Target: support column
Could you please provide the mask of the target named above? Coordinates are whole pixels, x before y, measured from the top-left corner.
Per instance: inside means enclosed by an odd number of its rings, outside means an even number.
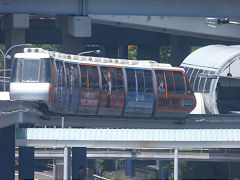
[[[134,177],[134,161],[130,159],[127,159],[125,162],[125,172],[126,176],[131,177],[131,178]]]
[[[6,128],[0,129],[0,169],[0,180],[14,180],[15,178],[15,125],[11,126]]]
[[[7,14],[6,16],[5,14],[2,20],[3,21],[2,25],[2,28],[4,31],[5,38],[5,42],[6,50],[15,45],[22,44],[26,43],[25,42],[25,29],[28,28],[29,28],[29,15],[27,14]],[[12,49],[10,53],[9,51],[9,55],[13,55],[18,52],[23,52],[24,45],[20,47],[17,47]],[[11,60],[7,60],[6,63],[6,69],[11,69]],[[11,74],[7,73],[7,77],[8,76]]]
[[[174,180],[178,180],[178,150],[176,147],[174,150]]]
[[[70,178],[70,167],[71,153],[71,148],[67,147],[64,147],[64,170],[63,177],[64,175],[63,179],[65,180],[69,180]]]
[[[114,44],[108,44],[106,45],[105,46],[105,57],[112,58],[118,58],[118,45]]]
[[[119,58],[122,59],[128,59],[128,46],[126,45],[120,45],[119,48]]]
[[[137,59],[142,60],[152,60],[159,61],[160,59],[160,46],[158,45],[138,45],[138,50]]]
[[[166,165],[166,161],[158,160],[156,161],[156,165],[157,165],[159,169],[158,174],[158,178],[161,180],[166,180],[167,178],[167,172],[162,168]]]
[[[90,37],[91,35],[91,19],[90,21],[89,17],[77,16],[57,15],[56,22],[56,26],[62,30],[62,48],[64,53],[78,54],[79,53],[83,51],[84,47],[84,42],[83,37]]]
[[[32,147],[19,147],[19,180],[32,179],[34,179],[34,148]]]
[[[189,38],[184,36],[171,35],[171,51],[170,64],[173,66],[179,66],[183,61],[190,53],[191,49]]]
[[[73,179],[77,177],[79,170],[80,167],[83,167],[84,169],[84,180],[86,176],[87,160],[87,148],[85,147],[73,147],[72,150],[72,175]]]

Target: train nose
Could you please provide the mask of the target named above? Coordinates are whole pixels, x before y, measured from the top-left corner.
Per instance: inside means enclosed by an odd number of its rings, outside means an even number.
[[[48,101],[49,97],[49,89],[50,83],[10,83],[10,99],[12,100],[16,100],[33,101]]]

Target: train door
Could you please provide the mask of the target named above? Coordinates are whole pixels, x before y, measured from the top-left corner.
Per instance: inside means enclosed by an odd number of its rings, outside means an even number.
[[[164,70],[166,71],[161,70],[157,70],[155,71],[157,82],[157,99],[155,115],[157,117],[165,117],[169,116],[174,117],[172,116],[180,117],[184,116],[189,113],[189,110],[185,109],[183,106],[183,99],[185,99],[186,93],[186,82],[184,78],[184,75],[182,71],[176,71]]]
[[[100,108],[98,114],[101,115],[109,115],[118,116],[122,115],[123,108],[125,95],[124,88],[123,77],[123,73],[122,68],[108,67],[102,67],[100,68],[101,72],[102,82],[101,97],[101,101]]]
[[[60,60],[56,59],[56,63],[57,77],[57,89],[56,96],[57,94],[56,109],[57,107],[56,111],[59,113],[65,113],[64,111],[65,107],[66,95],[66,78],[64,62]]]
[[[151,69],[150,69],[125,68],[126,72],[127,82],[127,88],[126,99],[124,115],[127,116],[151,116],[153,111],[154,97],[153,82],[152,73]]]
[[[78,64],[76,63],[65,63],[66,71],[67,83],[66,100],[66,113],[71,114],[75,114],[77,110],[80,96],[80,86],[79,77]]]
[[[96,66],[84,65],[80,65],[81,80],[81,84],[80,101],[78,111],[79,114],[96,114],[98,109],[99,101],[99,76],[98,67]]]

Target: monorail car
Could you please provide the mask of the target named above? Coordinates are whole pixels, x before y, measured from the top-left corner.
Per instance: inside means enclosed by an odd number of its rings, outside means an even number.
[[[147,117],[183,117],[190,113],[196,106],[196,99],[182,68],[174,68],[168,64],[160,64],[154,61],[140,61],[80,56],[51,52],[38,48],[25,48],[23,53],[17,53],[13,63],[10,87],[10,100],[34,101],[47,107],[49,111],[58,114],[96,115],[126,116]]]

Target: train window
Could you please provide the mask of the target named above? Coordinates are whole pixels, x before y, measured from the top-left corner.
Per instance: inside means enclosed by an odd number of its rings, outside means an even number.
[[[51,82],[52,78],[52,69],[51,62],[49,58],[45,58],[47,59],[41,59],[41,69],[40,74],[41,72],[40,81],[41,82]]]
[[[101,67],[102,81],[102,89],[104,90],[108,90],[108,83],[107,81],[108,77],[107,79],[108,69],[105,67]]]
[[[85,65],[81,65],[80,67],[81,75],[81,85],[82,87],[81,88],[85,90],[87,89],[87,70]]]
[[[58,86],[62,87],[65,86],[65,73],[63,63],[64,62],[56,61],[57,70],[58,78]]]
[[[39,74],[40,64],[40,60],[38,59],[24,59],[23,63],[23,67],[22,80],[24,82],[38,82],[39,80]]]
[[[99,88],[99,79],[98,70],[96,66],[93,66],[93,88],[94,90],[98,90]]]
[[[165,71],[165,73],[167,84],[167,89],[168,93],[174,93],[174,85],[173,76],[171,71]]]
[[[166,90],[165,91],[166,86],[165,88],[165,82],[164,75],[163,71],[161,71],[157,70],[156,72],[155,70],[157,81],[158,92],[160,93],[164,93]]]
[[[79,88],[80,87],[79,80],[79,75],[78,68],[77,64],[73,64],[71,65],[73,80],[73,84],[74,88]]]
[[[140,92],[144,92],[145,88],[145,84],[143,72],[142,70],[136,70],[137,77],[138,91]]]
[[[93,79],[94,76],[93,71],[93,67],[91,66],[87,66],[88,76],[89,84],[88,82],[89,86],[89,90],[93,90],[94,88],[94,77]]]
[[[72,87],[73,85],[73,80],[72,71],[71,64],[65,63],[66,71],[67,83],[67,87]]]
[[[174,76],[175,84],[176,93],[185,93],[185,85],[183,75],[184,74],[180,71],[175,71],[173,72]]]
[[[149,70],[144,70],[145,84],[145,92],[153,92],[153,87],[152,72]]]
[[[122,69],[118,68],[116,68],[117,80],[118,89],[119,91],[124,90],[123,78],[123,74]]]
[[[126,69],[127,79],[128,91],[136,91],[136,85],[135,70],[133,69]]]
[[[13,63],[11,75],[11,82],[20,82],[21,80],[22,64],[22,59],[15,59]]]
[[[114,92],[117,88],[117,84],[116,73],[116,68],[109,68],[109,69],[111,76],[112,86],[112,90],[114,90]]]

